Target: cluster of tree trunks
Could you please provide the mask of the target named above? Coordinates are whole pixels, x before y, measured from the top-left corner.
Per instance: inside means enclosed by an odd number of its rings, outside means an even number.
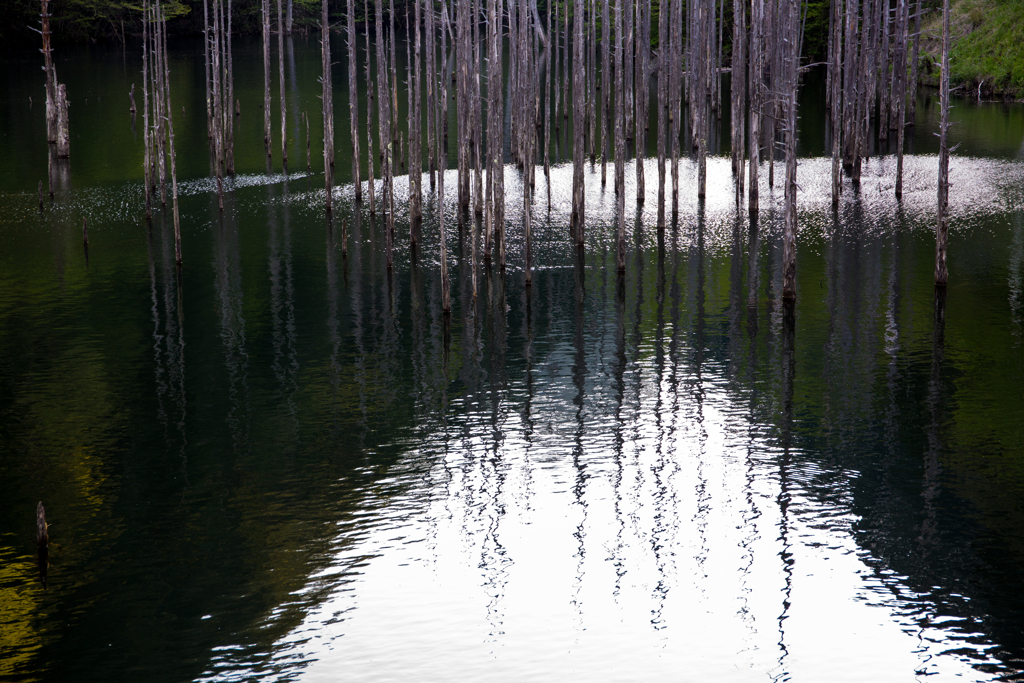
[[[152,194],[159,188],[161,206],[167,206],[167,181],[169,176],[171,188],[176,262],[180,267],[182,261],[181,236],[176,175],[176,162],[170,80],[170,73],[167,50],[166,19],[159,0],[143,0],[143,79],[144,113],[143,117],[145,196],[147,217],[152,216]]]
[[[410,243],[415,248],[423,213],[423,119],[426,123],[426,163],[442,237],[442,306],[451,308],[444,235],[444,175],[448,158],[449,84],[454,84],[456,189],[459,226],[472,225],[472,258],[506,268],[505,152],[522,173],[524,255],[526,284],[532,283],[532,210],[538,164],[549,175],[552,133],[557,150],[563,125],[571,115],[573,178],[570,236],[580,250],[586,241],[585,157],[600,158],[602,183],[606,182],[608,161],[614,161],[617,269],[626,269],[625,168],[631,154],[635,162],[638,203],[646,197],[644,166],[651,87],[655,79],[658,187],[657,229],[667,228],[667,182],[671,170],[671,212],[679,211],[680,154],[694,154],[697,166],[696,196],[702,199],[707,192],[707,153],[722,112],[723,45],[731,23],[731,159],[737,207],[746,193],[753,222],[758,211],[761,159],[766,158],[769,187],[774,184],[776,158],[784,158],[783,294],[788,300],[796,296],[797,93],[807,8],[796,0],[733,0],[729,13],[723,0],[571,0],[547,4],[543,20],[535,0],[414,0],[406,15],[408,123],[403,132],[399,124],[394,0],[364,0],[366,114],[358,109],[356,0],[345,0],[349,117],[356,202],[364,201],[361,159],[367,159],[366,196],[370,213],[383,212],[388,268],[393,266],[395,218],[394,165],[409,168]],[[874,147],[895,136],[897,198],[903,193],[904,128],[912,124],[922,0],[905,0],[832,0],[829,19],[826,91],[832,159],[832,197],[838,204],[845,174],[853,185],[859,184],[862,162]],[[151,215],[154,190],[166,206],[169,176],[180,260],[174,141],[164,16],[159,0],[144,0],[143,105],[147,215]],[[224,206],[224,176],[234,174],[233,131],[239,108],[232,89],[231,0],[203,0],[207,124],[220,207]],[[50,46],[48,0],[41,0],[48,136],[61,156],[68,156],[67,91],[57,80]],[[321,0],[325,207],[332,209],[334,174],[334,112],[328,2]],[[935,281],[945,284],[948,181],[948,35],[944,37],[941,141]],[[281,155],[286,173],[288,156],[284,80],[284,40],[290,29],[291,1],[276,0],[281,114]],[[270,66],[271,0],[262,0],[264,83],[264,140],[269,163],[272,152]],[[375,165],[381,174],[379,204],[376,197]],[[361,156],[361,131],[366,130],[366,157]],[[658,47],[650,49],[655,19]],[[507,91],[502,62],[508,57]]]

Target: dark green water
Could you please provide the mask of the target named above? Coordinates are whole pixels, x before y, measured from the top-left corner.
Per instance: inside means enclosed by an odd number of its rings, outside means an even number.
[[[295,39],[286,75],[290,115],[309,111],[313,175],[305,175],[305,130],[291,119],[291,176],[281,175],[279,150],[268,176],[262,144],[262,74],[256,42],[240,41],[236,57],[238,176],[221,217],[211,185],[195,44],[172,50],[182,204],[184,268],[176,277],[170,216],[143,220],[140,134],[133,134],[125,96],[139,61],[103,47],[63,49],[57,65],[72,102],[72,160],[57,172],[55,199],[38,212],[35,186],[49,177],[38,56],[6,59],[0,117],[0,612],[0,680],[680,680],[998,680],[1024,671],[1024,349],[1024,112],[1020,105],[957,105],[951,194],[950,287],[943,301],[932,290],[937,106],[921,96],[902,204],[892,198],[894,158],[872,157],[859,193],[848,187],[837,213],[832,213],[818,85],[809,81],[801,111],[799,298],[792,327],[780,307],[780,198],[764,185],[759,223],[734,212],[728,159],[711,159],[707,202],[694,199],[695,164],[683,161],[679,217],[662,237],[654,230],[656,166],[647,165],[648,202],[631,216],[626,276],[614,273],[612,191],[601,187],[599,166],[588,178],[588,246],[583,264],[566,244],[572,166],[537,174],[534,286],[523,289],[518,171],[505,169],[511,238],[508,274],[480,268],[473,302],[467,237],[447,196],[454,311],[447,324],[440,312],[438,206],[430,194],[420,254],[409,259],[404,218],[399,215],[396,270],[387,276],[380,221],[354,211],[342,186],[333,222],[324,217],[318,159],[317,44]],[[34,538],[35,505],[44,500],[53,542],[45,590],[40,582]],[[343,61],[336,66],[336,111],[346,112]],[[347,118],[338,117],[339,150],[346,150]],[[89,252],[82,247],[81,219],[89,220]]]

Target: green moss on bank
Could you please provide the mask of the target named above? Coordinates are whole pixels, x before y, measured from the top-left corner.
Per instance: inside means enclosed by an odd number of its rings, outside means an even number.
[[[953,86],[961,85],[976,97],[980,84],[983,97],[1008,96],[1024,100],[1024,0],[953,0],[951,7],[951,26],[950,79]],[[937,86],[939,82],[942,42],[942,5],[932,9],[922,22],[921,67],[921,79],[923,83]]]

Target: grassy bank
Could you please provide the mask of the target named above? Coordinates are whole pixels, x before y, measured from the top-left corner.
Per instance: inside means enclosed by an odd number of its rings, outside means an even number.
[[[979,84],[983,97],[1011,97],[1024,100],[1024,0],[953,0],[951,7],[951,27],[950,78],[953,85],[963,85],[965,90],[977,97]],[[922,20],[922,83],[937,86],[940,72],[942,40],[942,12],[940,4]]]

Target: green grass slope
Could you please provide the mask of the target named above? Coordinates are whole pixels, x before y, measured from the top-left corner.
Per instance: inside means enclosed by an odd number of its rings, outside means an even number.
[[[979,84],[983,97],[1004,96],[1024,99],[1024,0],[953,0],[951,7],[951,28],[950,77],[952,86],[961,85],[971,94],[977,96]],[[931,10],[922,22],[921,65],[923,83],[937,86],[940,73],[942,41],[942,10],[941,5]]]

